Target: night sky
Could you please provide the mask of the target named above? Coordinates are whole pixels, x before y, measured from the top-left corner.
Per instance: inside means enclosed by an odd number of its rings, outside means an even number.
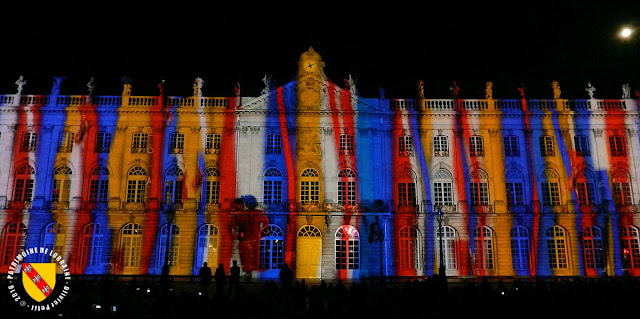
[[[459,98],[484,98],[484,82],[493,80],[494,98],[503,99],[519,98],[517,88],[523,83],[529,99],[553,98],[550,82],[559,80],[563,98],[576,99],[589,98],[584,89],[589,81],[596,87],[595,98],[620,98],[622,83],[630,83],[632,90],[640,90],[640,39],[620,41],[616,34],[624,24],[640,28],[640,1],[514,1],[506,6],[504,2],[488,4],[478,0],[468,4],[456,1],[411,1],[401,0],[377,2],[319,1],[257,1],[239,0],[227,2],[205,0],[107,1],[7,1],[0,2],[0,30],[3,43],[0,56],[0,94],[16,94],[15,82],[21,73],[27,81],[23,94],[50,94],[53,76],[65,76],[60,94],[87,94],[86,82],[94,75],[97,95],[120,95],[122,91],[121,76],[132,77],[133,95],[158,95],[157,82],[166,79],[168,95],[190,96],[195,77],[204,78],[203,96],[232,96],[235,82],[240,82],[243,96],[258,96],[263,87],[263,76],[270,73],[278,86],[295,78],[299,56],[311,46],[321,54],[326,63],[325,71],[329,79],[339,84],[350,74],[356,79],[360,96],[377,97],[381,85],[389,98],[416,98],[415,82],[424,80],[426,98],[451,98],[449,87],[454,79],[460,87]]]

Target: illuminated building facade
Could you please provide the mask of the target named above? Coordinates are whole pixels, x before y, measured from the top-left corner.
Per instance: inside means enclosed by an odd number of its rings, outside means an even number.
[[[24,79],[17,80],[18,94],[0,95],[0,183],[1,271],[6,271],[13,258],[25,247],[48,247],[65,256],[73,274],[159,274],[166,263],[172,275],[195,275],[204,261],[214,267],[222,262],[228,270],[232,260],[238,260],[243,272],[255,278],[277,278],[279,268],[286,262],[300,279],[352,279],[370,276],[428,276],[438,272],[439,258],[437,210],[443,211],[442,240],[447,276],[565,276],[640,275],[640,152],[638,100],[629,97],[628,87],[623,89],[624,98],[607,100],[591,98],[583,100],[562,100],[558,83],[553,83],[554,99],[534,100],[529,99],[507,100],[492,99],[492,84],[488,82],[485,99],[459,99],[453,84],[454,99],[426,99],[420,84],[416,99],[363,98],[349,77],[340,87],[325,77],[322,58],[311,48],[301,55],[296,79],[277,88],[267,76],[260,97],[242,97],[238,87],[234,97],[202,97],[203,79],[195,79],[193,97],[166,96],[161,82],[158,96],[134,96],[131,84],[125,81],[122,96],[93,96],[91,81],[88,95],[59,95],[61,78],[55,78],[51,95],[21,95]]]

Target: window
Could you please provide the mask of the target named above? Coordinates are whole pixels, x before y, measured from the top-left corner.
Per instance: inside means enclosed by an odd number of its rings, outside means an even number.
[[[169,153],[172,154],[182,154],[184,150],[184,135],[180,133],[171,133],[169,137]]]
[[[182,203],[183,199],[183,183],[184,175],[182,170],[178,166],[174,166],[169,168],[166,172],[165,176],[164,199],[164,203]]]
[[[348,225],[343,225],[336,230],[335,240],[335,244],[336,262],[335,260],[336,269],[341,270],[350,270],[359,269],[359,234],[355,227]]]
[[[122,255],[122,267],[136,267],[140,266],[141,259],[142,237],[142,228],[137,224],[131,223],[127,223],[121,230],[121,235],[120,244]]]
[[[74,137],[74,132],[65,131],[60,133],[58,144],[58,152],[61,153],[71,153],[73,149]]]
[[[205,154],[219,154],[221,146],[221,135],[219,134],[214,134],[208,133],[210,134],[206,134],[205,141]]]
[[[523,176],[521,172],[514,169],[509,169],[505,175],[505,183],[506,187],[507,203],[508,206],[521,206],[525,204],[524,193],[524,187]]]
[[[263,202],[266,204],[276,204],[282,202],[282,175],[281,171],[276,168],[269,168],[265,173],[264,177],[263,186]]]
[[[510,233],[511,237],[511,247],[512,263],[515,270],[527,271],[528,272],[530,268],[530,244],[529,233],[528,229],[522,226],[517,226],[512,228]]]
[[[95,153],[108,153],[110,149],[110,145],[111,143],[112,137],[111,133],[105,132],[98,132],[96,136]]]
[[[456,241],[457,235],[456,230],[452,227],[443,225],[439,231],[438,229],[438,236],[442,236],[442,240],[444,256],[444,260],[445,268],[452,270],[457,269],[457,246]],[[439,233],[442,232],[442,235]]]
[[[560,183],[558,175],[555,171],[547,169],[544,173],[544,179],[546,179],[546,182],[541,183],[542,194],[543,206],[555,206],[561,204],[560,195],[560,189],[559,187]]]
[[[492,231],[489,227],[485,226],[479,226],[474,231],[474,249],[473,254],[474,262],[476,269],[490,270],[494,268],[494,254],[493,249],[494,245],[492,237]]]
[[[617,170],[611,173],[613,179],[612,182],[613,197],[615,205],[618,206],[632,205],[633,204],[632,200],[631,189],[627,172],[621,170]]]
[[[540,144],[541,156],[546,157],[555,156],[555,154],[554,141],[553,136],[545,135],[546,136],[541,136],[539,140]]]
[[[262,229],[260,235],[260,245],[259,249],[260,253],[259,260],[259,268],[264,270],[273,269],[280,269],[284,263],[284,253],[285,249],[284,242],[284,233],[277,225],[268,225]]]
[[[10,265],[11,263],[18,254],[25,249],[26,238],[27,236],[27,231],[26,227],[23,223],[11,222],[6,225],[3,230],[2,235],[1,247],[2,251],[1,259],[1,265]]]
[[[197,270],[205,261],[210,265],[218,265],[218,255],[219,231],[217,227],[211,224],[205,224],[198,228],[198,239],[197,244],[198,246],[196,254],[197,262],[194,266]]]
[[[66,245],[65,230],[62,224],[55,222],[49,224],[45,226],[42,246],[50,251],[55,251],[59,256],[64,256],[64,249]],[[55,262],[55,259],[47,254],[43,254],[41,257],[41,262]]]
[[[203,190],[204,200],[205,204],[215,204],[219,203],[220,199],[220,189],[219,172],[216,168],[212,167],[207,167],[205,171],[205,176],[206,178],[203,184],[204,189]]]
[[[420,232],[416,227],[406,226],[400,229],[399,244],[399,262],[398,266],[400,270],[414,270],[418,271],[422,269],[421,250],[421,237]]]
[[[405,169],[398,173],[397,178],[398,184],[397,182],[398,202],[399,206],[415,206],[417,203],[417,201],[415,175],[411,169]]]
[[[177,225],[173,224],[166,224],[161,227],[159,234],[157,246],[156,267],[160,270],[164,265],[166,260],[168,260],[168,265],[172,267],[178,264],[179,249],[180,239],[180,229]],[[170,247],[168,254],[168,259],[166,259],[167,255],[167,248]],[[171,236],[169,236],[169,232],[171,229]]]
[[[300,188],[300,201],[303,203],[317,203],[319,200],[319,176],[318,172],[314,169],[309,168],[305,169],[301,175]]]
[[[610,151],[612,156],[626,156],[624,136],[615,135],[610,137],[609,136]]]
[[[267,134],[266,145],[266,153],[269,154],[280,154],[281,152],[281,138],[280,134]]]
[[[38,133],[32,131],[28,131],[23,133],[23,136],[20,150],[23,152],[32,152],[36,150],[37,138]]]
[[[510,136],[505,136],[503,139],[505,156],[508,157],[519,157],[520,155],[520,151],[519,146],[518,137],[513,135],[508,135]]]
[[[410,135],[404,135],[406,136],[401,136],[400,135],[398,145],[399,143],[399,156],[404,157],[413,155],[412,140],[412,136]]]
[[[107,202],[109,194],[108,195],[109,172],[107,168],[102,166],[99,166],[94,168],[91,172],[90,176],[89,195],[89,202]]]
[[[594,181],[593,177],[591,173],[587,171],[582,171],[577,174],[575,182],[575,188],[577,196],[579,206],[587,206],[596,205],[595,196],[595,192]]]
[[[346,154],[353,154],[354,150],[354,136],[351,134],[341,134],[340,137],[340,152]]]
[[[146,133],[139,133],[139,132],[133,134],[132,145],[131,153],[147,153],[148,149],[148,134]]]
[[[472,172],[471,176],[472,182],[469,184],[471,196],[471,206],[489,206],[489,195],[488,178],[487,173],[479,169]]]
[[[582,234],[582,244],[584,255],[584,261],[586,269],[597,270],[604,270],[605,266],[605,262],[604,245],[603,239],[602,232],[599,227],[591,226],[586,228],[585,228]]]
[[[569,264],[568,261],[568,250],[566,235],[564,229],[558,226],[553,226],[547,230],[546,235],[549,264],[552,269],[567,269]]]
[[[139,166],[135,166],[129,170],[128,174],[127,187],[127,203],[144,203],[145,201],[147,178],[147,173],[145,169]]]
[[[578,156],[584,156],[582,157],[590,156],[590,153],[589,140],[588,136],[583,136],[579,135],[574,137],[574,141],[576,154]]]
[[[483,140],[482,136],[476,135],[469,137],[469,146],[470,156],[473,157],[483,157],[484,155],[484,149]]]
[[[354,171],[348,168],[341,170],[338,176],[338,204],[343,205],[356,205],[356,181],[355,179],[356,175]]]
[[[104,237],[101,231],[100,224],[94,223],[89,223],[83,227],[81,233],[80,260],[81,266],[100,266],[102,261],[102,252]]]
[[[434,181],[433,186],[433,194],[432,192],[434,206],[436,207],[440,205],[446,206],[453,205],[452,178],[451,172],[441,169],[434,173],[433,177]]]
[[[637,227],[631,226],[624,226],[621,231],[621,235],[623,262],[623,269],[631,270],[640,268],[640,235]]]
[[[434,150],[434,156],[439,157],[448,157],[449,153],[448,136],[440,135],[436,135],[438,136],[434,136],[433,144]]]
[[[52,202],[57,203],[64,203],[69,202],[70,196],[70,190],[71,180],[69,179],[72,174],[72,170],[67,166],[62,165],[55,168],[54,173],[54,179],[52,197]]]
[[[13,201],[17,203],[26,202],[31,202],[33,194],[34,184],[35,171],[32,166],[27,165],[23,165],[16,170],[16,178],[13,195]]]

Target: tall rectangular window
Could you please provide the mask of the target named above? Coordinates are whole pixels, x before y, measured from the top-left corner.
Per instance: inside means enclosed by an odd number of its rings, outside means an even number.
[[[560,197],[559,184],[555,182],[550,182],[546,183],[542,183],[542,188],[543,206],[553,206],[560,205]]]
[[[90,196],[89,200],[92,202],[106,202],[108,199],[108,180],[104,179],[94,179],[90,181]]]
[[[319,181],[315,181],[303,180],[301,183],[301,190],[300,188],[301,196],[301,202],[319,202]]]
[[[434,136],[433,144],[434,150],[434,156],[441,157],[445,157],[449,156],[448,137],[443,135],[436,135],[438,136]]]
[[[470,156],[473,157],[483,157],[484,155],[484,149],[483,140],[482,136],[476,135],[469,137],[469,146]]]
[[[472,206],[489,206],[489,198],[488,183],[478,183],[472,182],[470,183],[471,197],[471,202]]]
[[[209,204],[210,203],[219,203],[220,182],[218,181],[209,181],[205,182],[205,203]]]
[[[35,132],[29,131],[23,133],[23,137],[21,145],[21,151],[24,152],[31,152],[36,150],[37,139],[37,135],[39,135]]]
[[[263,186],[263,201],[268,204],[275,203],[280,203],[282,199],[282,180],[275,180],[265,179]]]
[[[610,151],[612,156],[625,156],[626,154],[624,142],[624,137],[622,136],[610,136],[609,139],[610,147]]]
[[[355,205],[356,201],[355,194],[355,181],[338,181],[338,204],[343,205]]]
[[[504,148],[504,152],[506,157],[519,157],[520,155],[519,145],[518,141],[518,137],[513,135],[509,135],[511,136],[505,136],[503,139]]]
[[[146,186],[147,180],[128,180],[127,187],[127,203],[143,203],[145,198],[144,199]]]
[[[219,134],[207,134],[205,138],[205,154],[219,154],[221,146],[221,135]]]
[[[613,182],[613,189],[614,201],[616,205],[628,205],[632,204],[630,184],[627,182]]]
[[[60,133],[58,144],[58,152],[61,153],[71,153],[73,149],[74,137],[74,133],[72,132],[65,131]]]
[[[540,137],[540,144],[541,156],[545,157],[554,156],[555,156],[555,152],[553,136],[546,135]]]
[[[70,187],[71,181],[64,179],[55,179],[53,185],[52,202],[58,203],[67,202],[69,201],[70,191]]]
[[[134,133],[133,135],[132,142],[132,146],[131,153],[147,153],[148,141],[148,134],[146,133]]]
[[[576,136],[575,135],[574,140],[576,155],[585,157],[590,155],[589,139],[588,136]]]
[[[266,153],[269,154],[280,154],[281,152],[281,135],[279,134],[269,134],[267,135],[266,146]]]
[[[340,137],[340,151],[345,154],[352,154],[354,151],[354,136],[350,134],[341,134]]]
[[[577,191],[578,203],[581,206],[595,205],[595,195],[594,197],[595,191],[594,184],[587,182],[579,182],[575,184],[576,193]]]
[[[172,133],[169,137],[169,153],[172,154],[182,154],[184,150],[184,135],[180,133]]]
[[[413,154],[412,141],[412,136],[410,135],[404,135],[406,136],[401,136],[398,138],[399,152],[399,156],[412,156]]]
[[[415,183],[411,182],[412,183],[404,183],[400,182],[402,183],[398,183],[398,201],[399,205],[404,205],[413,206],[417,204],[416,195],[416,188]]]
[[[32,199],[34,183],[34,179],[24,178],[16,178],[13,200],[15,202],[30,202]]]
[[[507,206],[519,206],[524,205],[524,188],[523,183],[519,182],[506,182]]]
[[[433,186],[434,192],[433,197],[434,201],[434,205],[441,205],[448,206],[453,204],[452,191],[452,183],[448,182],[434,182]]]
[[[98,132],[96,137],[95,152],[96,153],[108,153],[109,151],[112,138],[112,134],[105,132]]]
[[[165,183],[165,194],[164,203],[181,203],[183,196],[183,180],[166,180]]]

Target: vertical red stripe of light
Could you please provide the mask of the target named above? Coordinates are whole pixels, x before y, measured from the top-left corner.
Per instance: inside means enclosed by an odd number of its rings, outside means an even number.
[[[461,100],[455,99],[455,107],[458,112],[459,121],[462,137],[461,136],[462,141],[458,138],[454,139],[454,149],[457,150],[454,165],[454,178],[458,195],[461,200],[467,200],[465,184],[469,182],[465,175],[464,166],[467,160],[466,157],[469,157],[469,147],[468,143],[470,135],[469,132],[470,127],[467,121],[467,113],[461,105]],[[469,270],[470,260],[470,252],[469,241],[460,240],[460,257],[459,270],[461,275],[465,275],[470,274]],[[470,234],[469,226],[470,216],[469,211],[463,212],[464,220],[462,227],[466,228],[459,231],[464,234]],[[473,166],[467,164],[468,173],[470,174]],[[467,209],[468,211],[472,203],[467,203]]]
[[[282,137],[283,153],[285,160],[287,175],[287,196],[289,202],[296,202],[296,193],[295,189],[296,183],[294,161],[292,154],[292,150],[289,137],[288,130],[284,97],[283,87],[279,87],[277,90],[277,104],[281,135]],[[295,265],[292,263],[295,244],[294,238],[296,234],[295,229],[295,223],[289,222],[287,228],[285,244],[285,261],[290,267]],[[296,213],[290,209],[290,215],[294,215]]]
[[[530,174],[531,184],[532,203],[535,203],[532,208],[534,215],[532,226],[531,241],[531,250],[530,275],[535,276],[537,272],[537,254],[539,235],[539,220],[540,216],[539,205],[539,197],[537,190],[536,170],[534,166],[533,149],[530,118],[532,117],[528,109],[526,99],[521,99],[522,106],[524,114],[524,118],[525,132],[529,132],[525,134],[525,135],[529,168],[528,169]]]

